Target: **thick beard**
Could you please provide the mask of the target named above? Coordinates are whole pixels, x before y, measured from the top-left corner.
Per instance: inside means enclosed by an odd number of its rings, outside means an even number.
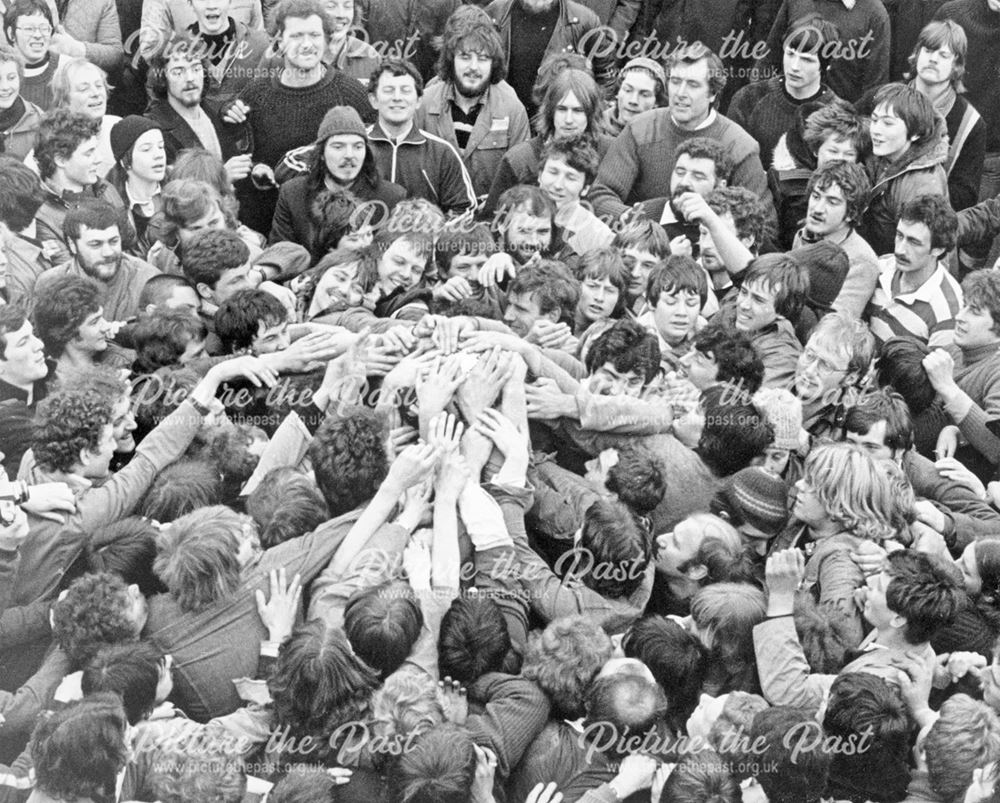
[[[487,77],[474,91],[468,90],[457,78],[454,83],[455,87],[459,94],[464,97],[472,99],[480,97],[485,91],[489,83],[489,79]]]
[[[108,282],[114,279],[120,269],[122,258],[120,255],[115,264],[114,272],[106,276],[100,272],[93,269],[92,265],[86,265],[77,258],[77,261],[84,273],[90,277],[102,282]],[[101,262],[102,268],[105,263]]]

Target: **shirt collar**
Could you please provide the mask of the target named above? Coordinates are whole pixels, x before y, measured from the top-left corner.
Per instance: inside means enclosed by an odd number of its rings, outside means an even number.
[[[907,293],[893,291],[892,287],[899,270],[893,265],[892,271],[887,271],[880,276],[880,283],[885,291],[892,299],[912,304],[917,301],[932,302],[939,294],[945,272],[943,265],[939,262],[934,272],[921,286],[914,291]]]
[[[715,123],[718,116],[718,112],[715,108],[711,108],[708,115],[705,120],[693,130],[702,130],[710,126]],[[673,118],[671,114],[671,119],[673,122]]]

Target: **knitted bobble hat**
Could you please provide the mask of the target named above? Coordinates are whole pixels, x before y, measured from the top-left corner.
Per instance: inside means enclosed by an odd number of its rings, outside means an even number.
[[[153,130],[161,130],[160,126],[148,118],[135,115],[128,115],[113,125],[110,134],[110,144],[113,156],[116,162],[120,162],[122,158],[130,152],[138,138],[148,131]]]
[[[662,86],[666,87],[666,78],[664,68],[654,60],[646,57],[638,57],[629,61],[620,72],[621,75],[632,69],[643,69],[648,71],[660,82]]]
[[[316,142],[320,144],[332,136],[340,134],[351,134],[359,136],[367,140],[367,132],[364,124],[359,114],[352,106],[335,106],[328,111],[321,122],[317,133]]]
[[[728,494],[730,503],[736,507],[737,514],[748,524],[763,532],[775,535],[785,526],[788,517],[787,504],[787,486],[779,477],[759,466],[751,466],[738,472],[733,476]]]
[[[777,448],[798,451],[802,442],[802,402],[788,390],[776,388],[765,388],[758,391],[752,399],[754,405],[773,427],[775,435],[773,445]]]

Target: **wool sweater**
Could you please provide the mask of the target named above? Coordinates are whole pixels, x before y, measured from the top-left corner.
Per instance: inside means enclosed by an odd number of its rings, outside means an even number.
[[[63,0],[59,5],[65,7],[59,17],[66,32],[79,41],[84,43],[86,59],[108,72],[114,71],[121,65],[123,58],[123,43],[116,0]]]
[[[984,0],[952,0],[939,7],[934,19],[951,19],[961,25],[968,37],[968,53],[963,81],[967,90],[965,97],[984,117],[987,131],[986,150],[990,153],[1000,151],[1000,48],[996,47],[1000,35],[1000,13],[991,11]]]
[[[817,102],[828,104],[838,98],[827,86],[822,85],[817,93],[805,99],[795,99],[785,91],[783,76],[777,76],[769,79],[752,83],[740,89],[734,96],[726,113],[727,117],[742,127],[759,143],[761,164],[770,165],[775,147],[780,137],[795,125],[799,107],[807,103]]]
[[[53,94],[52,81],[61,59],[58,54],[52,54],[43,70],[35,75],[22,77],[20,91],[22,99],[40,108],[43,112],[47,112],[53,108]]]
[[[888,82],[890,61],[890,29],[888,13],[880,0],[858,0],[849,10],[843,3],[826,0],[784,0],[769,34],[767,42],[767,53],[760,63],[766,75],[768,67],[772,72],[782,61],[782,42],[787,32],[800,20],[817,16],[835,25],[840,33],[840,58],[832,58],[826,79],[831,90],[843,99],[854,102],[867,90]]]
[[[329,69],[318,83],[304,87],[289,87],[280,82],[280,73],[252,81],[239,96],[250,107],[248,122],[253,134],[253,158],[255,163],[263,163],[275,168],[287,151],[314,142],[320,124],[327,111],[335,105],[352,106],[366,123],[375,123],[376,115],[360,85],[336,69]]]
[[[253,80],[239,96],[250,108],[246,124],[252,133],[253,161],[276,168],[287,151],[313,143],[325,113],[333,106],[346,105],[354,108],[365,123],[375,123],[376,115],[364,90],[358,82],[335,69],[329,69],[317,84],[304,87],[289,87],[280,82],[280,72]],[[247,179],[237,185],[241,222],[264,235],[269,233],[278,197],[276,189],[257,191]]]
[[[962,350],[955,355],[954,379],[962,392],[956,397],[945,401],[945,409],[958,426],[968,443],[994,466],[1000,461],[1000,439],[987,428],[986,423],[1000,417],[1000,349],[995,343],[974,349]]]
[[[655,109],[640,114],[631,120],[613,142],[603,160],[589,198],[597,215],[606,221],[616,219],[634,203],[670,196],[670,179],[674,166],[674,151],[681,142],[696,137],[706,137],[717,140],[725,147],[734,166],[729,184],[745,187],[760,197],[766,208],[769,222],[773,224],[775,213],[766,177],[760,160],[758,144],[742,127],[718,113],[709,125],[692,131],[676,126],[668,109]]]

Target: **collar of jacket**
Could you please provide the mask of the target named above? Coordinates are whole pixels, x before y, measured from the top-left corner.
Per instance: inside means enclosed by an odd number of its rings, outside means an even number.
[[[400,145],[407,144],[423,144],[427,141],[421,130],[414,124],[403,138],[395,142],[387,135],[381,127],[377,120],[368,130],[368,137],[369,141],[377,141]]]
[[[42,181],[42,185],[49,196],[51,200],[56,200],[67,206],[78,201],[82,198],[88,197],[101,198],[108,183],[102,179],[98,179],[94,184],[84,188],[81,192],[76,192],[68,190],[64,190],[58,193],[46,182]]]

